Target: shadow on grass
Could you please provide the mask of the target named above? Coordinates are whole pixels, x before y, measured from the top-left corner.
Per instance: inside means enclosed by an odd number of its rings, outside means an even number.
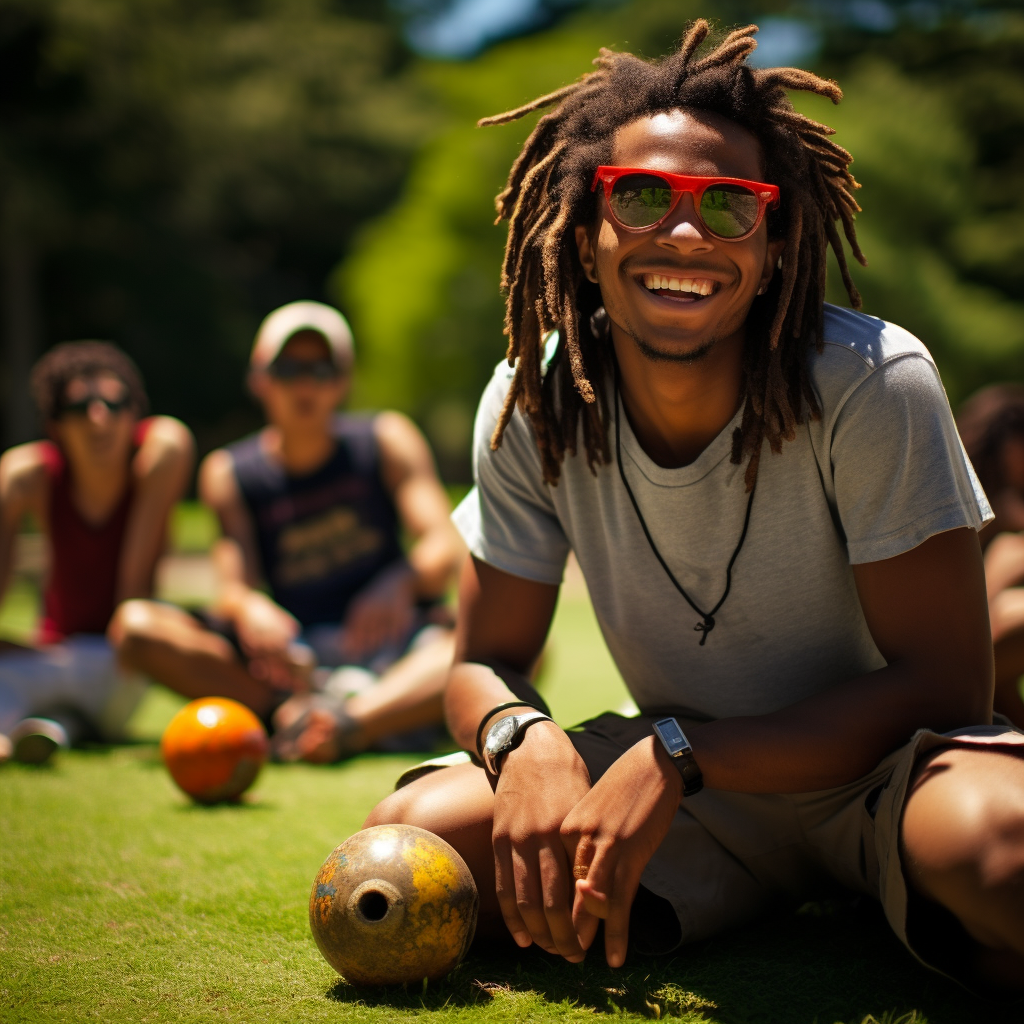
[[[176,808],[176,813],[191,814],[209,814],[215,812],[247,812],[259,812],[278,811],[278,806],[263,799],[257,799],[247,800],[243,797],[242,799],[207,802],[190,801],[186,803],[179,804]]]
[[[610,970],[596,947],[583,965],[569,965],[535,949],[521,951],[512,946],[474,948],[469,957],[442,982],[380,989],[355,988],[340,980],[325,994],[336,1002],[425,1010],[484,1004],[532,992],[551,1004],[569,1004],[603,1014],[627,1013],[653,1018],[688,1016],[733,1024],[857,1024],[867,1021],[922,1024],[985,1024],[1005,1020],[1021,1009],[981,1000],[919,964],[893,936],[879,908],[871,902],[850,900],[810,905],[797,914],[761,923],[661,958],[630,957],[624,969]]]

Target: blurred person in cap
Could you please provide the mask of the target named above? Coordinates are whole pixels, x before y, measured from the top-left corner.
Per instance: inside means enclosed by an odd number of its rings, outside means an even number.
[[[267,427],[206,457],[199,471],[199,497],[218,514],[224,535],[212,552],[222,585],[214,608],[200,616],[154,602],[133,601],[121,608],[111,630],[125,667],[146,673],[187,697],[224,696],[241,701],[261,716],[274,733],[274,753],[280,759],[330,763],[389,740],[441,725],[441,693],[454,648],[450,620],[442,602],[465,550],[449,519],[450,507],[425,438],[409,419],[394,411],[365,416],[336,413],[349,391],[353,361],[352,333],[340,312],[319,302],[293,302],[269,314],[258,331],[250,358],[249,385],[266,414]]]
[[[1024,727],[1024,702],[1019,681],[1024,673],[1024,386],[1016,383],[1000,383],[983,388],[965,401],[956,420],[964,445],[992,507],[995,518],[979,534],[984,553],[985,572],[995,661],[995,710],[1005,715],[1020,727]]]
[[[166,416],[145,417],[148,401],[138,369],[126,354],[109,343],[87,341],[59,344],[39,360],[31,374],[31,388],[49,439],[13,446],[0,457],[0,600],[12,576],[16,534],[27,519],[33,521],[45,537],[50,560],[43,598],[43,614],[31,648],[0,640],[0,749],[20,760],[38,763],[84,736],[117,739],[143,691],[141,681],[120,671],[104,633],[119,602],[152,594],[156,563],[163,551],[169,511],[188,486],[194,455],[192,435],[180,421]]]

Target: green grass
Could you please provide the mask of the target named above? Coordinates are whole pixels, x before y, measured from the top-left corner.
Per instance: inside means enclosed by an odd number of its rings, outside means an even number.
[[[243,805],[197,808],[176,791],[160,763],[156,740],[181,700],[154,687],[133,720],[134,744],[72,752],[48,768],[0,767],[0,1022],[50,1022],[331,1022],[590,1021],[614,1014],[632,1021],[657,1017],[725,1024],[964,1024],[1013,1020],[1014,1011],[984,1004],[918,966],[892,936],[877,908],[867,902],[820,903],[694,947],[666,960],[631,957],[624,970],[610,971],[595,951],[581,967],[509,946],[478,948],[443,982],[369,992],[348,987],[322,960],[308,931],[307,904],[312,877],[333,847],[352,833],[414,756],[367,755],[334,768],[268,765]],[[559,722],[570,724],[626,699],[584,596],[577,594],[561,602],[544,668],[544,691]],[[12,622],[9,601],[0,622]]]

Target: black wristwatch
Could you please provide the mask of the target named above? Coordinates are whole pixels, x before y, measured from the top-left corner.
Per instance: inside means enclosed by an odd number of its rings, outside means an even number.
[[[534,710],[523,714],[509,715],[499,719],[488,730],[482,748],[482,757],[486,771],[497,777],[500,773],[502,756],[522,743],[526,728],[539,721],[551,721],[550,717],[539,711]]]
[[[668,717],[653,723],[653,730],[660,740],[674,765],[681,775],[684,784],[683,795],[687,797],[698,793],[703,787],[703,775],[694,757],[692,749],[683,731],[674,717]]]

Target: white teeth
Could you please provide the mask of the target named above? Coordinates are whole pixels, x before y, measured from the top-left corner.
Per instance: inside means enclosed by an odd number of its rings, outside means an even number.
[[[643,279],[644,286],[649,290],[667,290],[683,292],[705,296],[710,295],[715,289],[715,283],[707,279],[671,278],[657,274],[644,274]]]

